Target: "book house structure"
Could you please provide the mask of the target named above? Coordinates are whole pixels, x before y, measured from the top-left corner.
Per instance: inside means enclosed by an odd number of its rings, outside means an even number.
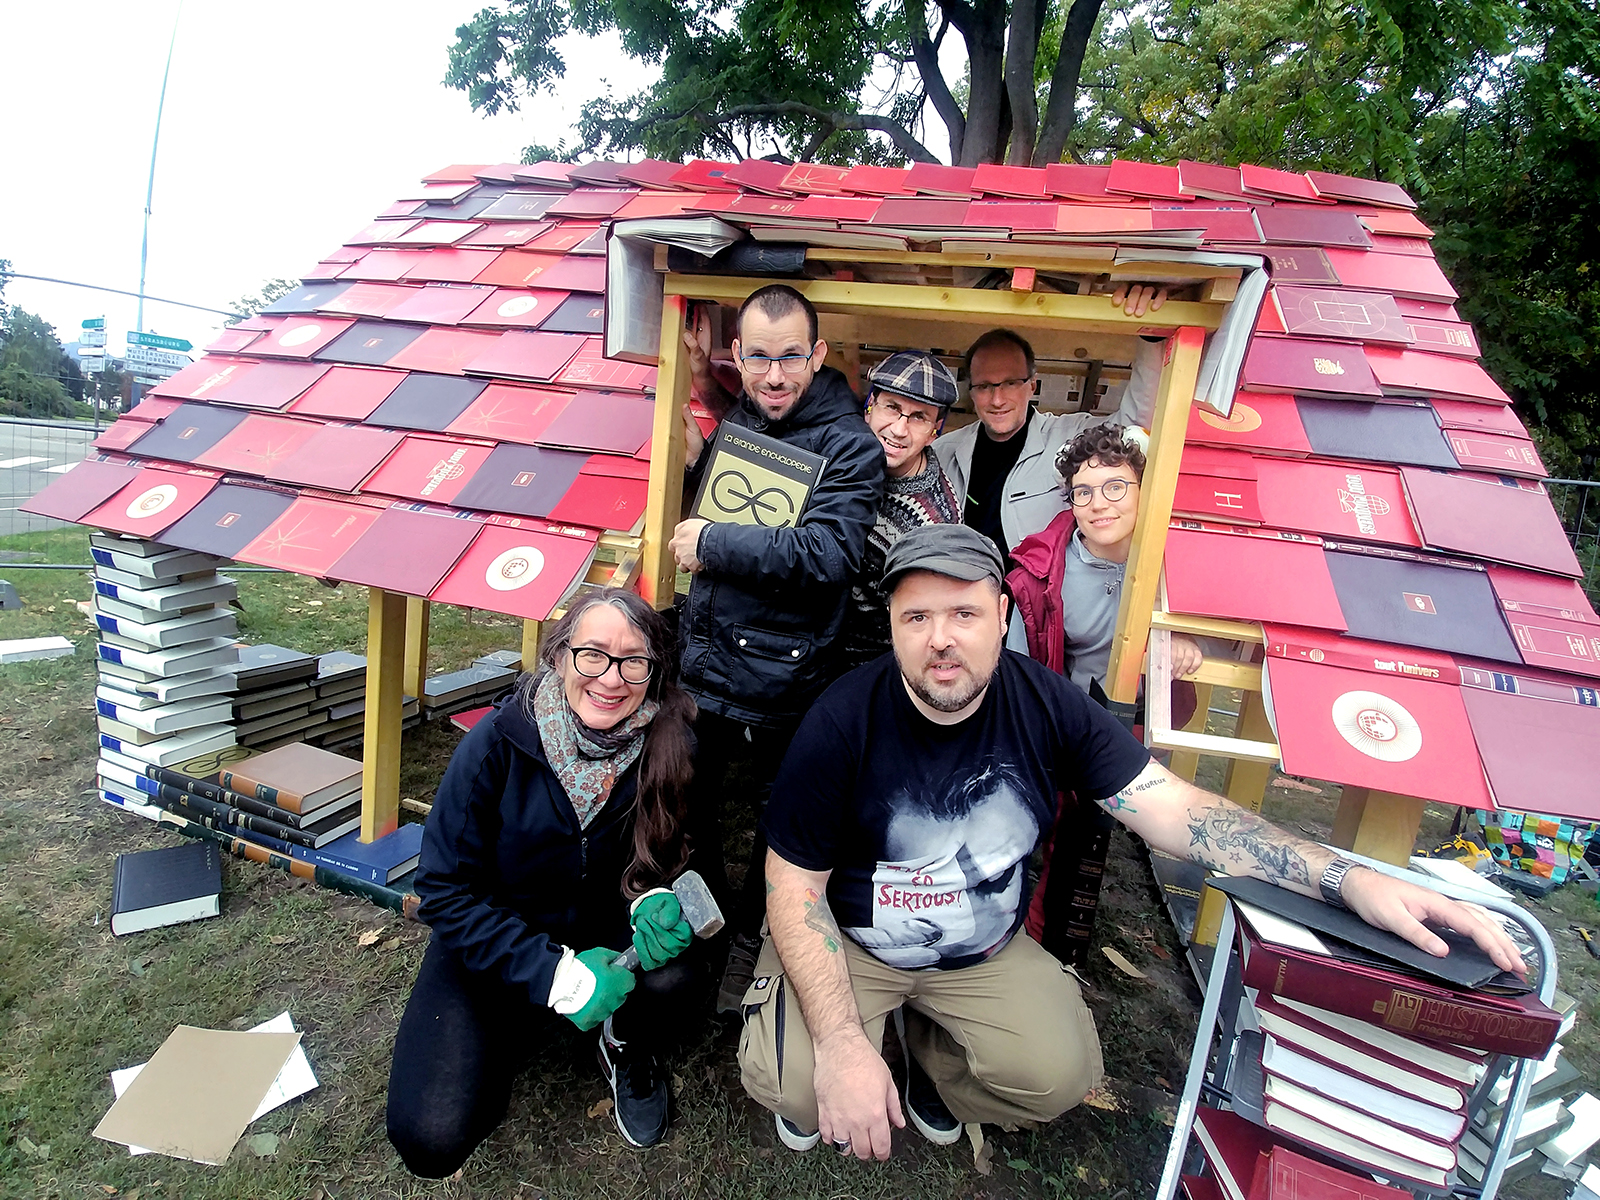
[[[1541,481],[1546,471],[1506,395],[1486,373],[1410,198],[1397,186],[1341,176],[1193,163],[893,168],[651,161],[450,167],[430,176],[309,270],[298,290],[219,336],[199,362],[163,383],[99,438],[89,459],[29,502],[32,511],[215,556],[370,587],[364,839],[396,825],[401,690],[419,696],[430,601],[522,616],[529,663],[539,628],[583,582],[631,584],[660,607],[672,603],[675,571],[665,543],[681,513],[687,366],[680,335],[695,305],[711,313],[725,361],[733,309],[757,286],[786,281],[817,305],[832,361],[861,389],[865,370],[895,348],[933,349],[953,364],[983,330],[1010,326],[1037,347],[1045,408],[1111,410],[1143,337],[1165,339],[1151,444],[1107,687],[1113,701],[1132,702],[1148,670],[1146,738],[1192,776],[1198,754],[1226,756],[1232,798],[1258,806],[1270,767],[1345,785],[1333,836],[1341,845],[1399,863],[1409,856],[1425,801],[1600,819],[1600,621],[1579,584],[1581,572]],[[1204,731],[1205,695],[1191,729],[1171,726],[1168,645],[1174,631],[1209,636],[1238,647],[1203,663],[1199,686],[1243,689],[1238,727],[1225,734]],[[1173,291],[1160,311],[1129,317],[1109,297],[1120,282],[1159,282]]]

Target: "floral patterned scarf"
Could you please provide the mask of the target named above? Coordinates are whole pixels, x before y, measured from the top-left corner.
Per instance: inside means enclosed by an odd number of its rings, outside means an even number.
[[[640,756],[646,731],[660,704],[648,698],[631,716],[610,730],[593,730],[578,720],[566,699],[563,680],[557,672],[547,669],[535,680],[533,707],[545,754],[567,794],[583,828],[587,828],[605,804],[617,780]]]

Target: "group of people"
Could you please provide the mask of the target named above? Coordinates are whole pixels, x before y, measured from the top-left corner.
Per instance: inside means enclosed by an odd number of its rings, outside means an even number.
[[[1489,914],[1360,866],[1170,774],[1096,698],[1106,670],[1135,519],[1160,342],[1145,344],[1115,419],[1038,411],[1035,353],[1020,334],[997,328],[974,341],[961,367],[979,421],[939,436],[962,383],[935,355],[901,350],[870,369],[866,406],[827,358],[814,309],[798,291],[780,284],[755,291],[741,308],[731,348],[743,388],[733,397],[715,379],[704,321],[684,333],[696,392],[724,421],[821,455],[827,462],[796,525],[779,528],[683,520],[669,548],[692,582],[675,627],[631,592],[611,588],[581,596],[547,634],[536,670],[457,747],[429,814],[415,886],[432,936],[397,1035],[388,1104],[388,1135],[415,1174],[450,1175],[503,1119],[514,1079],[561,1021],[594,1032],[619,1131],[635,1147],[659,1142],[669,1126],[668,1038],[693,1024],[721,967],[718,1007],[741,1014],[740,1065],[746,1091],[774,1114],[779,1140],[796,1151],[828,1143],[863,1159],[888,1156],[892,1129],[909,1122],[934,1142],[955,1142],[965,1122],[1048,1121],[1079,1102],[1101,1077],[1099,1042],[1073,972],[1032,938],[1030,859],[1043,842],[1087,837],[1095,818],[1120,821],[1157,849],[1337,903],[1439,955],[1447,946],[1424,921],[1469,933],[1505,970],[1522,968],[1514,946]],[[722,884],[723,784],[734,763],[760,818],[740,894]],[[724,944],[696,940],[670,884],[692,864],[718,889],[731,933]],[[687,488],[706,467],[705,440],[685,412]],[[882,1053],[892,1023],[906,1068],[897,1084]],[[1203,649],[1185,642],[1173,652],[1177,675],[1197,668]],[[1132,314],[1161,296],[1136,288],[1111,298]],[[631,944],[638,971],[615,961]]]

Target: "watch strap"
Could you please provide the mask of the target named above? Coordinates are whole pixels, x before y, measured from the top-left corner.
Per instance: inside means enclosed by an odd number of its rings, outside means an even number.
[[[1355,860],[1338,855],[1326,867],[1319,881],[1319,891],[1324,902],[1341,909],[1349,909],[1342,896],[1342,886],[1344,878],[1351,869],[1359,865]]]

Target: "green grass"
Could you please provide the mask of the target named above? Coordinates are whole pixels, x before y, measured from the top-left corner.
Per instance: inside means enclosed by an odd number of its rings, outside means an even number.
[[[988,1175],[976,1171],[968,1144],[936,1149],[914,1135],[898,1137],[890,1163],[867,1166],[820,1151],[798,1156],[777,1145],[770,1118],[742,1094],[735,1057],[737,1029],[708,1020],[673,1060],[677,1107],[669,1143],[645,1154],[625,1147],[608,1117],[585,1115],[605,1095],[588,1036],[554,1037],[516,1087],[507,1119],[454,1181],[416,1181],[400,1165],[384,1135],[383,1116],[393,1035],[426,941],[426,929],[262,866],[225,859],[223,917],[115,940],[106,926],[114,855],[173,842],[141,819],[105,806],[93,797],[93,638],[73,602],[89,595],[84,575],[3,567],[26,606],[0,615],[0,638],[65,633],[80,647],[74,658],[0,667],[0,1191],[0,1197],[86,1197],[300,1200],[696,1196],[738,1198],[1147,1197],[1158,1174],[1193,1035],[1198,995],[1137,848],[1120,831],[1114,840],[1096,936],[1147,973],[1144,981],[1125,976],[1097,953],[1084,974],[1119,1112],[1083,1107],[1040,1130],[986,1130],[994,1147]],[[153,1156],[133,1157],[91,1135],[112,1100],[108,1071],[147,1059],[177,1023],[241,1029],[286,1009],[293,1014],[322,1086],[250,1127],[281,1136],[278,1153],[258,1159],[242,1141],[222,1168]],[[242,636],[317,651],[364,646],[366,591],[277,574],[240,574]],[[1590,1080],[1600,1075],[1600,1045],[1591,1018],[1600,995],[1600,963],[1585,956],[1566,924],[1600,917],[1592,899],[1568,888],[1538,910],[1562,951],[1563,986],[1579,997],[1584,1013],[1566,1047]],[[518,621],[436,607],[429,667],[458,668],[486,650],[519,644]],[[458,737],[445,721],[409,733],[403,745],[402,794],[428,799]],[[1270,787],[1267,814],[1291,827],[1325,834],[1335,792]],[[1532,1180],[1504,1194],[1523,1200],[1556,1200],[1551,1180]],[[1429,806],[1426,837],[1447,826],[1451,810]],[[377,930],[376,944],[361,946],[360,934]],[[1201,779],[1220,782],[1213,763]]]

